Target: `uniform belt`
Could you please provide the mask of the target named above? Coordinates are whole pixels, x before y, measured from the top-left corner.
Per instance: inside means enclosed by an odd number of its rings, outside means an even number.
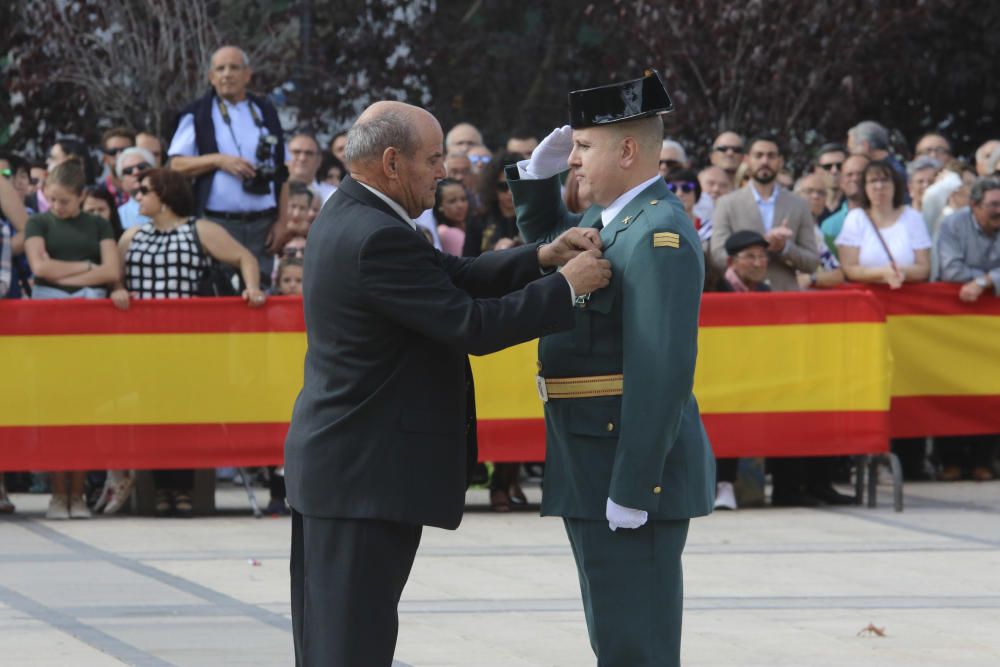
[[[275,217],[277,213],[277,208],[273,207],[265,210],[238,212],[223,212],[219,211],[205,210],[205,215],[209,217],[229,221],[244,221],[251,222],[267,218]]]
[[[607,396],[620,396],[623,392],[623,374],[616,374],[612,375],[588,376],[562,378],[549,378],[537,377],[537,387],[540,398],[544,403],[554,399],[585,398]]]

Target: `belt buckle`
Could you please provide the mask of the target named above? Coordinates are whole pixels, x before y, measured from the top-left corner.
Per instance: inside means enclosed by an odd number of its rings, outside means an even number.
[[[536,384],[539,397],[543,403],[548,403],[548,395],[546,385],[545,378],[541,376],[536,376]]]

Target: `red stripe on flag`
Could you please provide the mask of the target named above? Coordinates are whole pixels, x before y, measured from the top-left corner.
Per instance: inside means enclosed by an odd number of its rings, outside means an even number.
[[[0,301],[0,336],[57,335],[228,333],[277,332],[294,332],[305,331],[301,297],[269,297],[267,304],[260,308],[250,308],[239,298],[221,298],[133,300],[128,311],[119,311],[108,300],[38,300]]]
[[[283,447],[288,423],[245,424],[184,424],[6,427],[0,428],[0,470],[12,471],[25,470],[156,469],[280,465],[283,459]]]
[[[717,457],[779,456],[819,456],[864,454],[888,451],[888,413],[876,411],[847,411],[843,412],[783,412],[740,414],[703,414],[702,418]],[[544,459],[545,442],[544,423],[543,419],[479,420],[479,460],[499,462],[539,461]]]
[[[894,290],[882,285],[847,284],[835,290],[842,292],[867,292],[882,302],[887,316],[916,315],[1000,315],[1000,298],[995,298],[989,289],[974,303],[966,303],[959,300],[958,295],[962,284],[954,283],[926,283],[910,285]]]
[[[1000,396],[994,395],[983,396],[961,395],[957,396],[933,396],[893,397],[891,401],[890,430],[892,437],[923,437],[929,435],[964,435],[1000,433]]]
[[[700,316],[700,325],[706,327],[828,324],[851,322],[885,322],[884,310],[878,299],[868,293],[851,291],[735,294],[712,293],[704,295]]]

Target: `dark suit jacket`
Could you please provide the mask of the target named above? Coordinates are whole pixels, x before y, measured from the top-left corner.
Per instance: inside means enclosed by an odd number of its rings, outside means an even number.
[[[818,268],[819,255],[814,228],[815,224],[806,202],[797,196],[781,188],[778,193],[774,208],[773,225],[780,225],[783,220],[788,219],[788,228],[795,234],[787,243],[787,250],[782,253],[769,253],[768,280],[773,291],[799,291],[799,287],[795,276],[796,270],[811,274]],[[716,203],[712,218],[713,226],[710,247],[711,260],[718,270],[725,271],[727,256],[725,245],[727,239],[736,231],[749,230],[765,235],[766,231],[755,199],[749,185],[721,197]]]
[[[561,275],[540,276],[535,244],[470,259],[451,257],[435,250],[385,203],[349,177],[325,205],[311,229],[305,263],[303,290],[308,347],[303,388],[297,399],[286,443],[285,468],[289,504],[302,514],[319,517],[381,519],[454,529],[461,521],[466,489],[469,435],[475,434],[467,392],[467,354],[484,354],[574,326],[570,286]]]

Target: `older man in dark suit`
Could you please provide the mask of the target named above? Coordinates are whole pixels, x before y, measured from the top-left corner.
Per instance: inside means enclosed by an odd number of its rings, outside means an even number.
[[[418,234],[412,219],[433,205],[436,182],[444,176],[442,131],[434,117],[423,109],[395,102],[378,102],[365,111],[348,134],[346,153],[351,172],[325,206],[311,231],[303,287],[308,348],[303,388],[297,400],[286,444],[286,475],[289,501],[294,510],[291,559],[293,628],[298,666],[383,667],[392,663],[398,627],[397,606],[417,549],[423,524],[454,530],[461,520],[469,465],[475,462],[473,397],[466,354],[483,354],[574,326],[573,299],[609,284],[610,264],[601,258],[597,230],[569,232],[547,245],[535,244],[470,260],[442,255]],[[560,273],[542,274],[561,265]]]

